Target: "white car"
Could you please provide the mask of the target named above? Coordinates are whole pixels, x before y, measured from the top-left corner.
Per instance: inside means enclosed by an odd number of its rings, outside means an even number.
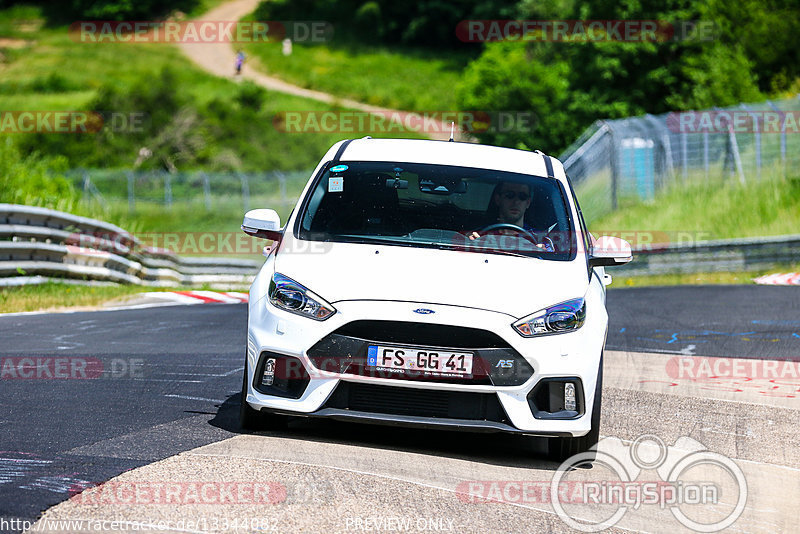
[[[592,242],[570,183],[560,162],[542,153],[456,142],[364,138],[336,143],[321,160],[284,227],[273,209],[252,210],[245,215],[242,228],[247,234],[276,241],[250,290],[247,354],[240,415],[244,429],[282,428],[289,416],[320,417],[360,422],[482,432],[505,432],[548,438],[550,457],[560,460],[591,448],[599,436],[603,352],[608,322],[605,304],[606,266],[622,264],[632,259],[629,243],[609,237]]]

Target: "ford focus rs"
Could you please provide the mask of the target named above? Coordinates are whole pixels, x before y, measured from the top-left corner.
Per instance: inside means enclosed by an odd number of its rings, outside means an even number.
[[[242,227],[246,234],[275,241],[250,290],[247,351],[240,416],[243,428],[276,428],[285,425],[288,417],[320,417],[368,423],[521,434],[548,438],[549,455],[559,460],[591,448],[599,437],[603,353],[608,321],[605,305],[606,267],[631,261],[630,245],[610,236],[594,240],[586,228],[576,196],[560,162],[542,153],[455,142],[363,138],[336,143],[320,161],[284,226],[275,210],[259,209],[246,213]]]

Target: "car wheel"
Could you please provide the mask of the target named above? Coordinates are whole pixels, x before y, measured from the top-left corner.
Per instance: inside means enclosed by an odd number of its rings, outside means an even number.
[[[575,455],[585,453],[586,460],[580,464],[584,465],[590,463],[596,458],[596,450],[591,448],[598,444],[599,438],[602,391],[603,363],[603,357],[601,353],[597,382],[594,397],[594,402],[591,420],[591,430],[585,435],[580,437],[562,438],[550,438],[548,441],[548,458],[560,463]]]
[[[246,401],[247,392],[248,388],[247,379],[248,374],[247,369],[247,362],[245,365],[240,405],[239,421],[241,429],[250,430],[275,430],[286,429],[288,422],[288,417],[283,415],[273,414],[253,409]]]

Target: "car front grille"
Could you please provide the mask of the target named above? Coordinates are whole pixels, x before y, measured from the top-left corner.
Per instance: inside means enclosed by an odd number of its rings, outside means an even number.
[[[508,423],[508,419],[496,395],[492,393],[477,393],[430,390],[358,383],[342,381],[323,407],[379,414],[436,418],[441,418]]]
[[[386,343],[399,343],[428,346],[458,347],[465,349],[494,348],[509,348],[507,343],[494,333],[484,330],[457,326],[397,321],[367,320],[362,320],[349,323],[339,328],[335,333],[344,336],[371,340]]]
[[[523,384],[533,375],[534,370],[524,357],[497,335],[485,330],[454,326],[407,322],[366,320],[346,324],[319,341],[306,352],[310,360],[317,369],[329,372],[390,379],[471,385],[515,386]],[[473,354],[473,375],[454,377],[421,377],[417,374],[401,372],[388,373],[367,365],[368,346],[378,344],[428,348],[441,351],[466,352]]]

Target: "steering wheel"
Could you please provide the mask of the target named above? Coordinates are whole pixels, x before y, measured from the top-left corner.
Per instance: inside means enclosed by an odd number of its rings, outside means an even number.
[[[529,231],[519,226],[509,223],[496,223],[484,227],[475,231],[480,234],[499,229],[508,229],[513,230],[519,233],[528,240],[538,247],[541,246],[536,237]],[[545,243],[549,244],[551,251],[555,251],[555,246],[551,238],[546,235],[543,239]]]
[[[484,227],[475,231],[481,234],[486,232],[490,232],[494,230],[505,229],[513,230],[521,234],[525,238],[537,245],[539,244],[535,236],[525,229],[519,226],[509,223],[496,223]]]

